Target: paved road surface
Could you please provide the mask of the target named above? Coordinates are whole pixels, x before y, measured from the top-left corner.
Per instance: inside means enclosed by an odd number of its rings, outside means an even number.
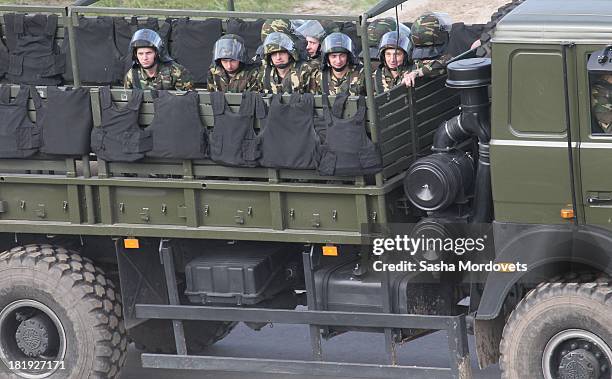
[[[276,325],[272,328],[266,326],[261,332],[256,332],[241,324],[227,337],[210,348],[209,355],[225,355],[238,357],[307,360],[311,359],[309,340],[308,327],[299,325]],[[324,359],[360,363],[385,363],[384,335],[373,333],[346,333],[323,343]],[[206,371],[162,370],[144,369],[140,367],[140,357],[137,350],[130,346],[128,360],[120,379],[291,379],[332,379],[331,377],[297,376],[274,374],[255,374],[249,373]],[[399,362],[403,365],[420,365],[434,367],[448,367],[448,357],[446,335],[443,331],[406,344],[398,349]],[[498,367],[490,367],[485,370],[478,370],[473,347],[473,338],[470,343],[474,379],[499,379],[501,375]]]

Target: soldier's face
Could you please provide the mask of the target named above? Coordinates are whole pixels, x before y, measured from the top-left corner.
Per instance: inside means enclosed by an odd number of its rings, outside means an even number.
[[[233,73],[237,71],[239,67],[240,63],[240,61],[231,59],[221,59],[221,63],[226,72],[231,73]]]
[[[402,50],[390,48],[385,50],[384,56],[386,64],[389,69],[394,70],[402,64],[404,59],[404,53]]]
[[[306,49],[310,57],[312,57],[316,56],[320,45],[320,41],[315,38],[311,37],[306,37],[307,45]]]
[[[330,53],[328,56],[329,63],[332,67],[337,69],[341,69],[346,66],[348,59],[348,55],[345,53]]]
[[[144,68],[150,68],[154,66],[155,62],[155,58],[156,54],[155,49],[146,47],[142,47],[137,49],[136,54],[139,64]]]
[[[274,66],[284,65],[289,63],[289,55],[288,53],[284,51],[279,51],[281,52],[275,52],[271,54],[271,59]]]

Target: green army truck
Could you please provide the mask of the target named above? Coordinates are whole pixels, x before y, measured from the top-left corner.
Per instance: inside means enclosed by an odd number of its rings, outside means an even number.
[[[315,170],[266,167],[229,167],[204,159],[143,158],[132,162],[108,161],[91,154],[52,154],[34,150],[33,144],[18,147],[25,156],[0,158],[0,349],[0,357],[6,367],[1,376],[20,378],[118,378],[131,341],[141,350],[144,368],[197,369],[378,378],[472,377],[466,330],[473,330],[480,367],[500,362],[503,378],[609,378],[612,361],[612,318],[610,314],[612,234],[609,229],[612,190],[606,186],[606,151],[612,146],[591,109],[591,83],[606,72],[612,35],[612,5],[602,0],[571,2],[527,0],[499,22],[492,43],[492,58],[473,58],[473,51],[454,58],[447,75],[375,95],[372,83],[367,82],[367,116],[364,126],[382,159],[377,174],[322,176]],[[229,17],[250,20],[259,18],[328,19],[356,26],[357,34],[364,37],[368,20],[402,3],[388,0],[357,17],[81,7],[0,6],[2,14],[57,14],[56,28],[45,33],[69,48],[70,76],[63,84],[88,89],[93,130],[102,127],[106,88],[80,79],[77,37],[85,20],[108,16],[129,19],[143,25],[152,18],[222,19],[226,29]],[[397,234],[463,238],[458,226],[487,230],[494,243],[488,276],[442,272],[376,270],[390,253],[380,255],[371,248],[376,239]],[[270,323],[309,324],[313,359],[305,361],[206,356],[206,348],[227,335],[240,321],[257,330]],[[322,340],[351,330],[385,333],[386,364],[354,364],[324,361]],[[450,368],[399,365],[395,346],[438,330],[447,331]],[[10,82],[21,73],[11,69],[0,91],[0,110],[22,101],[32,126],[41,119],[39,100],[49,105],[53,86],[24,87]],[[216,127],[211,94],[197,89],[199,117],[208,130]],[[155,94],[145,90],[137,121],[145,130],[155,119]],[[136,91],[110,86],[110,105],[120,111],[134,98]],[[441,251],[421,249],[410,259],[443,268]],[[347,119],[359,112],[360,99],[350,96],[342,112]],[[229,109],[237,111],[244,97],[240,94],[225,94]],[[315,118],[325,113],[326,98],[314,97]],[[364,67],[371,78],[367,38],[362,39]],[[252,127],[265,131],[263,122],[255,120]],[[6,37],[7,16],[0,19]],[[73,125],[65,125],[66,137]]]

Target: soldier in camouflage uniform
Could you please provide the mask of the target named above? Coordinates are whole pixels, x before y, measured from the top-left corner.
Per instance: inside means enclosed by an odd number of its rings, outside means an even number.
[[[213,63],[209,71],[207,81],[207,87],[208,91],[238,92],[249,91],[257,87],[257,73],[255,67],[248,66],[247,58],[247,54],[244,41],[240,36],[232,34],[227,34],[219,39],[215,44],[213,54]]]
[[[313,69],[319,68],[321,63],[320,56],[322,40],[330,33],[339,31],[339,27],[335,22],[327,21],[307,20],[296,29],[296,34],[301,36],[306,39],[307,44],[306,47],[307,54],[306,61]]]
[[[377,57],[379,57],[380,63],[373,74],[374,86],[376,93],[379,94],[388,91],[393,87],[403,82],[404,74],[412,70],[409,60],[409,55],[411,51],[410,37],[401,32],[391,31],[383,35],[380,41]]]
[[[310,73],[310,67],[307,65],[303,65],[299,58],[298,53],[293,40],[289,35],[279,32],[272,32],[267,36],[263,46],[263,58],[262,65],[259,69],[257,77],[257,90],[261,92],[277,94],[278,93],[306,93],[309,87]]]
[[[352,41],[346,34],[336,32],[331,34],[325,38],[321,47],[322,59],[322,64],[321,68],[313,71],[310,81],[310,92],[315,93],[334,95],[341,93],[348,93],[355,96],[361,95],[365,95],[365,75],[363,67],[359,63],[355,55]]]
[[[193,88],[193,80],[188,70],[173,60],[167,53],[164,47],[163,42],[159,35],[155,31],[148,29],[142,29],[133,34],[130,44],[130,49],[132,53],[133,66],[126,74],[124,80],[124,88],[170,90],[189,90]]]
[[[269,35],[274,32],[278,32],[283,33],[290,36],[292,35],[292,29],[291,22],[287,19],[267,19],[262,26],[260,38],[261,38],[262,45],[259,46],[257,50],[256,55],[253,59],[254,62],[263,64],[264,56],[263,48],[263,44],[268,36]]]
[[[397,24],[395,19],[390,17],[382,18],[376,19],[369,24],[367,30],[367,37],[372,65],[372,71],[376,70],[379,64],[379,58],[378,49],[381,39],[386,33],[397,30]],[[410,35],[410,29],[404,25],[400,23],[400,32],[409,37]],[[363,52],[361,52],[359,57],[363,58]]]
[[[413,24],[411,30],[411,40],[413,47],[412,57],[414,64],[413,70],[404,75],[404,83],[410,87],[414,86],[417,77],[433,77],[441,75],[446,72],[446,64],[451,57],[446,51],[449,39],[449,33],[451,26],[451,22],[450,18],[447,14],[437,13],[428,13],[418,17]]]
[[[601,129],[600,131],[597,130],[593,133],[602,132],[608,134],[612,133],[612,74],[606,73],[598,76],[591,86],[591,106],[594,120]]]

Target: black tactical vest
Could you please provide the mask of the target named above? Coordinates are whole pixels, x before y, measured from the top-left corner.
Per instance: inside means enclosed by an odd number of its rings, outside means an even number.
[[[132,96],[125,107],[120,108],[112,102],[110,88],[108,87],[100,87],[101,117],[102,121],[100,127],[94,127],[91,134],[91,146],[92,150],[101,159],[108,161],[113,161],[130,162],[138,160],[144,157],[144,153],[152,148],[152,139],[150,135],[146,130],[141,129],[138,123],[139,113],[139,109],[142,102],[143,92],[139,90],[132,90]]]
[[[122,78],[132,66],[132,52],[129,48],[130,42],[133,35],[136,31],[145,28],[156,31],[160,36],[165,46],[169,47],[169,39],[171,28],[171,19],[167,19],[160,27],[158,18],[148,17],[144,23],[139,23],[137,17],[132,17],[129,21],[122,17],[113,17],[114,29],[114,33],[115,45],[120,53],[123,67],[122,70]]]
[[[247,53],[249,61],[255,57],[258,46],[261,44],[261,28],[265,21],[264,19],[260,19],[253,21],[245,21],[241,19],[232,18],[227,21],[226,32],[228,34],[235,34],[240,36],[244,39],[247,50]]]
[[[42,136],[42,144],[40,151],[48,154],[77,155],[90,154],[90,135],[93,124],[89,89],[83,88],[67,88],[63,90],[56,87],[47,87],[47,102],[43,101],[35,88],[31,92],[31,96],[36,109],[37,123],[41,128]]]
[[[202,124],[199,113],[199,96],[197,92],[191,91],[181,94],[173,94],[165,90],[157,91],[152,89],[151,93],[154,98],[154,106],[155,110],[153,123],[145,129],[153,135],[153,149],[146,155],[152,157],[182,159],[202,159],[206,157],[208,145],[207,130]]]
[[[87,18],[83,16],[79,16],[79,25],[75,27],[77,57],[78,61],[80,79],[82,83],[105,84],[117,84],[123,79],[123,65],[121,61],[122,56],[119,51],[115,46],[113,28],[113,18],[108,16],[102,16],[95,18]],[[67,81],[72,81],[73,77],[72,68],[69,62],[64,77]],[[62,50],[66,52],[67,56],[70,56],[69,43],[69,38],[65,38]],[[65,35],[68,36],[67,29]]]
[[[291,95],[289,103],[284,105],[281,101],[283,95],[277,94],[272,96],[271,104],[265,122],[265,127],[258,137],[261,154],[260,165],[273,168],[308,169],[316,169],[319,155],[319,140],[315,132],[313,123],[314,99],[312,94],[299,94],[295,93]]]
[[[4,17],[6,28],[6,40],[9,52],[9,63],[7,75],[7,79],[13,83],[44,85],[57,85],[61,83],[61,76],[65,70],[66,57],[60,50],[55,39],[58,19],[58,15],[47,15],[37,14],[29,17],[23,14],[7,13]]]
[[[226,165],[252,167],[257,166],[256,143],[256,135],[253,128],[254,124],[254,116],[260,119],[265,117],[265,106],[259,93],[249,92],[243,92],[239,113],[233,113],[228,105],[223,92],[212,92],[210,96],[214,117],[214,127],[210,136],[210,158],[215,162]]]
[[[382,170],[382,161],[380,153],[367,135],[365,125],[366,106],[364,97],[360,97],[358,101],[358,109],[355,115],[349,118],[342,118],[342,111],[348,97],[346,93],[337,95],[332,109],[324,97],[324,113],[327,113],[331,122],[327,129],[325,142],[321,149],[322,153],[318,169],[320,175],[352,176],[374,174]]]
[[[20,90],[16,98],[12,103],[10,100],[10,86],[0,86],[0,93],[0,128],[0,158],[23,158],[31,156],[37,152],[40,145],[40,127],[36,125],[29,119],[27,106],[30,89],[26,86],[21,86]]]
[[[214,45],[217,40],[222,34],[222,24],[220,19],[195,20],[183,19],[173,20],[172,31],[172,42],[170,49],[175,60],[189,70],[194,79],[194,84],[199,85],[206,84],[208,72],[208,70],[212,62],[212,54]]]

